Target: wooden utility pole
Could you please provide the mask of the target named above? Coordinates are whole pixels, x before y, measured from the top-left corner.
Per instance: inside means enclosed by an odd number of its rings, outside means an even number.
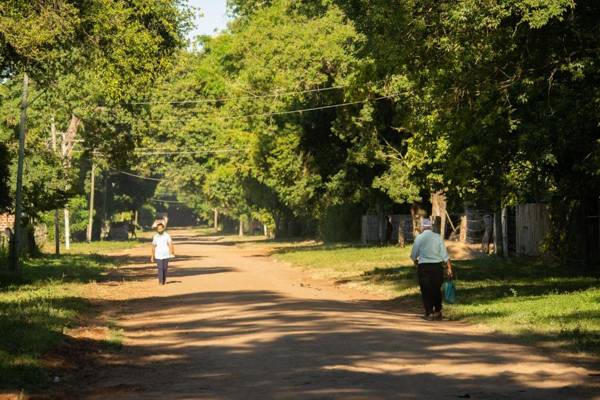
[[[59,212],[57,208],[54,212],[54,227],[55,249],[55,254],[60,256],[60,239],[59,216]],[[52,115],[51,124],[51,136],[52,150],[55,154],[57,150],[57,143],[56,132],[55,119]]]
[[[94,207],[94,203],[95,181],[95,163],[92,157],[91,176],[91,186],[90,190],[89,211],[89,217],[86,235],[87,242],[91,242],[92,240],[93,225]]]
[[[20,252],[22,233],[22,196],[23,178],[24,154],[26,131],[26,113],[28,105],[28,91],[29,79],[27,73],[24,72],[20,115],[19,136],[19,145],[17,171],[16,194],[14,233],[13,240],[14,242],[11,263],[11,269],[16,272],[20,272]]]

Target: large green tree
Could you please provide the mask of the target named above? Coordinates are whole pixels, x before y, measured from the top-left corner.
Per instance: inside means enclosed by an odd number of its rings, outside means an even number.
[[[130,1],[114,0],[93,0],[78,2],[60,0],[51,2],[39,1],[14,1],[0,3],[0,72],[3,77],[0,107],[1,119],[0,134],[14,162],[16,151],[16,131],[18,120],[21,73],[28,73],[33,79],[29,97],[36,100],[28,106],[28,134],[26,146],[24,205],[29,215],[34,216],[64,204],[69,197],[86,193],[84,183],[93,157],[104,170],[125,169],[134,161],[126,155],[141,141],[132,128],[137,116],[133,101],[145,97],[152,83],[170,64],[174,53],[186,44],[184,35],[189,26],[189,12],[183,3],[177,0]],[[50,149],[50,128],[52,118],[55,122],[60,144],[60,132],[71,132],[77,141],[72,158],[67,162]],[[136,193],[130,193],[131,202],[140,203]],[[1,197],[10,199],[9,193],[4,192]]]

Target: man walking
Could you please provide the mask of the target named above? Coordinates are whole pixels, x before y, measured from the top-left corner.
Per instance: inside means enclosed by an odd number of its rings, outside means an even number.
[[[153,246],[152,251],[151,262],[156,262],[158,270],[158,279],[160,285],[165,285],[167,276],[169,259],[175,256],[174,246],[170,235],[165,231],[165,227],[163,223],[159,222],[156,226],[157,233],[154,235],[152,244]]]
[[[420,288],[425,311],[425,318],[428,320],[442,320],[442,294],[441,289],[444,279],[444,265],[446,266],[448,276],[452,276],[452,267],[445,244],[442,237],[438,234],[432,231],[432,224],[430,219],[423,219],[421,223],[422,232],[415,239],[410,257],[417,267]]]

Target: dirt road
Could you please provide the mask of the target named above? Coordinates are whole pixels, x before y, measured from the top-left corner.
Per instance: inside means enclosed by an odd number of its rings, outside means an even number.
[[[380,399],[600,399],[599,379],[583,368],[547,358],[526,347],[514,344],[465,324],[452,322],[433,323],[368,295],[312,281],[299,270],[277,263],[256,249],[246,249],[212,238],[196,237],[187,232],[174,232],[178,256],[170,271],[170,283],[162,288],[157,285],[154,270],[147,262],[148,248],[134,249],[129,254],[135,264],[122,271],[131,278],[126,282],[96,285],[97,296],[109,314],[124,331],[125,345],[122,351],[103,357],[88,384],[82,386],[78,397],[88,399]]]

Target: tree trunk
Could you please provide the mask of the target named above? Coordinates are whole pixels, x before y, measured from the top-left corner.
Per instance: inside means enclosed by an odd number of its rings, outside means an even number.
[[[67,131],[62,133],[62,144],[61,142],[64,168],[69,168],[71,164],[70,162],[75,141],[75,137],[79,126],[81,124],[81,120],[73,114],[72,116]],[[69,212],[68,208],[64,208],[64,218],[65,230],[64,234],[65,238],[65,247],[68,251],[70,248],[70,227]]]
[[[242,237],[244,236],[244,227],[243,218],[244,217],[240,216],[239,221],[239,236]]]
[[[95,181],[95,163],[92,159],[91,176],[91,186],[90,190],[89,211],[89,216],[86,237],[88,243],[92,241],[93,224],[94,206]]]
[[[434,226],[438,226],[439,232],[443,239],[445,237],[446,215],[446,198],[444,192],[437,192],[431,194],[432,211],[431,209],[432,222]]]
[[[214,213],[213,224],[214,230],[217,231],[219,230],[219,211],[216,209],[214,209],[213,212]]]
[[[59,211],[57,208],[54,212],[54,229],[55,251],[55,255],[60,255],[60,238],[59,215]],[[57,150],[57,142],[55,121],[54,116],[52,116],[51,123],[51,133],[52,150],[55,154]]]
[[[22,196],[23,176],[25,151],[26,119],[29,79],[26,72],[23,77],[23,84],[21,104],[19,130],[19,141],[17,167],[15,206],[14,241],[14,249],[11,260],[11,270],[20,274],[20,253],[21,241],[23,236],[22,213]]]

